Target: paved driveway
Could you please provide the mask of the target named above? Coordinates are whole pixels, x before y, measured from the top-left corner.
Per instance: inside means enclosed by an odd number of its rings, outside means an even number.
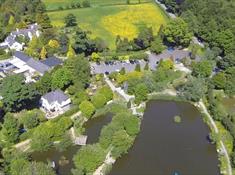
[[[139,60],[138,63],[133,63],[116,61],[113,65],[108,65],[102,62],[103,63],[98,64],[93,62],[94,63],[90,63],[91,67],[92,74],[97,74],[109,72],[108,73],[116,72],[120,71],[123,67],[126,69],[126,72],[130,72],[135,70],[136,64],[140,64],[141,68],[143,69],[146,63],[144,60]],[[189,56],[190,52],[189,51],[181,50],[177,50],[179,49],[171,51],[167,50],[163,51],[163,53],[157,55],[155,54],[149,54],[148,61],[149,59],[149,66],[151,70],[155,70],[157,66],[157,64],[161,59],[165,59],[172,58],[175,60],[181,60],[181,59]]]

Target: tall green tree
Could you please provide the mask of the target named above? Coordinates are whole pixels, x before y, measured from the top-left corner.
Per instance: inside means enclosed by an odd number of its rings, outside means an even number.
[[[29,106],[29,104],[31,104],[30,107],[34,101],[37,97],[38,93],[34,84],[27,84],[24,82],[24,78],[23,75],[17,74],[19,75],[15,75],[9,76],[3,79],[3,81],[1,85],[1,94],[3,98],[2,100],[4,104],[5,109],[8,111],[16,111],[25,107]]]
[[[192,64],[192,75],[196,76],[197,77],[205,78],[210,76],[212,72],[213,68],[213,64],[212,62],[207,60],[205,60]]]
[[[1,132],[0,131],[1,135],[1,140],[2,144],[6,146],[5,144],[11,144],[15,143],[18,139],[19,135],[19,125],[16,118],[13,117],[15,116],[11,115],[13,114],[7,113],[4,118],[4,123],[3,121]]]
[[[180,87],[179,91],[179,95],[183,98],[190,101],[197,102],[204,96],[207,89],[206,86],[205,81],[201,79],[195,78],[191,78],[181,87]]]
[[[74,14],[70,13],[65,17],[64,21],[65,23],[66,28],[67,27],[70,27],[78,25],[77,24],[76,16]]]
[[[179,46],[187,46],[189,45],[192,38],[192,32],[190,32],[188,25],[184,20],[180,18],[175,18],[177,19],[172,20],[164,27],[163,31],[164,39],[168,42],[174,45]]]
[[[72,75],[70,71],[71,70],[69,70],[65,67],[57,69],[52,75],[52,77],[51,84],[53,89],[58,89],[56,88],[63,89],[67,86],[72,82]]]
[[[71,77],[74,84],[80,84],[84,87],[85,87],[89,84],[90,80],[90,65],[88,59],[87,59],[82,56],[78,56],[71,59],[66,60],[65,65],[66,68],[71,71],[72,75]]]

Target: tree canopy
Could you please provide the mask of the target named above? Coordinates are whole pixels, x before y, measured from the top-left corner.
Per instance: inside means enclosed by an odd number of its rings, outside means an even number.
[[[24,107],[26,107],[30,104],[34,104],[35,103],[31,103],[37,98],[38,93],[34,84],[27,84],[24,82],[24,78],[22,75],[18,74],[19,75],[12,75],[7,77],[3,79],[3,81],[1,85],[1,94],[3,98],[2,100],[4,104],[5,109],[9,111],[16,111]]]

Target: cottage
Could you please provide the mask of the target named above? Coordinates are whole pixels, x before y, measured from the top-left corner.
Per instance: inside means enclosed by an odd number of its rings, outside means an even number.
[[[53,113],[56,115],[57,114],[61,114],[70,109],[71,101],[69,97],[65,94],[64,93],[63,91],[59,90],[54,90],[56,91],[52,91],[46,94],[41,97],[41,103],[42,109],[46,112],[50,114]]]
[[[11,32],[9,36],[7,36],[3,43],[0,43],[0,47],[5,47],[9,48],[13,50],[19,51],[23,50],[24,44],[25,43],[20,43],[16,40],[17,36],[23,36],[27,38],[29,38],[29,40],[32,40],[33,36],[39,37],[40,36],[39,27],[36,22],[35,24],[29,25],[28,28],[24,29],[16,29],[16,31]]]

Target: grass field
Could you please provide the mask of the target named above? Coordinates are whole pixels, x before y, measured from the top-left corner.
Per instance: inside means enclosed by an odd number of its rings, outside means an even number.
[[[73,3],[77,3],[78,2],[80,3],[84,0],[41,0],[45,3],[47,10],[58,10],[59,7],[61,7],[65,8]],[[99,6],[118,5],[122,5],[126,4],[126,0],[89,0],[90,3],[92,7]],[[139,3],[139,0],[130,0],[130,3]],[[140,0],[141,3],[145,2],[149,2],[153,0]]]
[[[103,38],[107,43],[111,49],[113,49],[116,37],[118,35],[132,39],[138,35],[139,29],[140,27],[145,26],[152,27],[154,32],[157,33],[161,24],[165,24],[168,19],[167,17],[158,6],[153,3],[143,3],[145,4],[131,5],[125,5],[103,6],[98,6],[90,8],[75,9],[65,10],[58,12],[59,11],[51,12],[47,12],[52,22],[55,27],[64,27],[64,17],[70,13],[74,14],[77,18],[78,24],[82,29],[92,32],[91,36],[92,38],[99,37]],[[114,1],[112,0],[104,0],[107,1]],[[95,0],[93,1],[99,1]]]

